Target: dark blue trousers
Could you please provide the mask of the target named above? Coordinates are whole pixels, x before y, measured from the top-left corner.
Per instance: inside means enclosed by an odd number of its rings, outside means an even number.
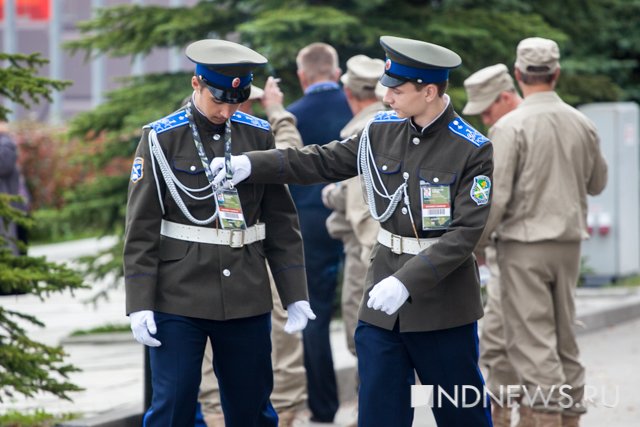
[[[214,368],[220,387],[221,402],[225,418],[225,424],[229,427],[277,427],[278,419],[269,399],[273,386],[273,377],[271,361],[270,313],[248,318],[223,321],[207,320],[156,312],[155,316],[158,332],[155,336],[163,345],[149,348],[153,393],[151,405],[144,416],[143,427],[182,427],[194,425],[204,349],[207,338],[211,339],[214,355]]]
[[[360,378],[358,427],[411,427],[413,420],[413,409],[411,405],[411,387],[415,381],[414,369],[423,385],[433,385],[435,394],[432,410],[438,427],[492,427],[489,402],[481,393],[478,405],[464,408],[463,403],[474,403],[478,396],[461,386],[466,385],[483,394],[484,381],[478,366],[478,340],[476,323],[438,331],[400,333],[397,326],[391,331],[360,321],[355,333],[355,338]],[[438,403],[437,394],[438,386],[451,397],[457,388],[459,402],[457,406],[444,397]],[[466,393],[464,400],[461,393]]]

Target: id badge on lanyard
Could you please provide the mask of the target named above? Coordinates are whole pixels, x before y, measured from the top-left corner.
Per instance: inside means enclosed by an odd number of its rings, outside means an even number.
[[[450,187],[447,185],[434,185],[424,182],[420,184],[420,196],[422,211],[422,230],[434,230],[447,228],[451,222],[451,206]]]
[[[246,222],[243,213],[238,190],[231,185],[228,189],[222,187],[216,190],[216,201],[221,225],[223,229],[246,229]],[[231,132],[230,121],[227,119],[225,130],[225,156],[226,182],[231,183],[233,176],[233,172],[231,166]]]
[[[223,229],[247,229],[246,222],[242,211],[242,207],[237,189],[232,186],[228,188],[221,187],[215,190],[215,196],[216,206],[221,225]],[[204,168],[208,180],[211,183],[214,177],[209,167],[209,161],[207,157],[197,128],[191,114],[191,104],[189,103],[186,110],[194,141],[196,148]],[[227,182],[231,182],[233,175],[231,168],[231,131],[230,120],[227,120],[225,127],[225,163],[227,174]]]

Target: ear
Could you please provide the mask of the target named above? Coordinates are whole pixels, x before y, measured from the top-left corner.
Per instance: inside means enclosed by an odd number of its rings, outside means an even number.
[[[298,69],[296,73],[299,80],[300,84],[303,89],[307,87],[308,86],[307,81],[306,75],[304,71],[300,69]]]
[[[198,78],[196,76],[192,76],[191,83],[193,89],[197,91],[198,91],[200,87],[200,83]]]
[[[341,68],[339,67],[335,69],[334,76],[334,81],[338,82],[342,73]]]
[[[434,84],[428,84],[421,89],[424,91],[425,96],[425,100],[429,103],[435,100],[438,96],[438,90],[436,85]]]

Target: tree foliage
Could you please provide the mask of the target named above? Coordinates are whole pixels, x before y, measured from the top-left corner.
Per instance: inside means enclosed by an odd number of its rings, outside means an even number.
[[[52,347],[30,339],[24,325],[25,323],[42,327],[44,326],[38,319],[29,315],[0,307],[0,382],[3,386],[0,390],[0,401],[17,393],[27,396],[32,396],[38,392],[48,392],[62,398],[69,399],[68,392],[81,390],[67,380],[69,373],[78,370],[71,365],[64,362],[65,353],[61,347]],[[33,294],[39,296],[44,303],[45,297],[52,293],[76,289],[83,287],[83,282],[76,272],[64,266],[48,262],[43,257],[16,256],[6,246],[6,239],[0,235],[0,294]],[[28,226],[30,222],[23,211],[12,207],[10,203],[17,198],[0,193],[0,220]]]
[[[0,392],[0,401],[17,393],[27,396],[32,396],[38,392],[48,392],[62,398],[68,399],[68,393],[80,389],[67,380],[69,373],[77,370],[73,366],[64,362],[65,354],[61,347],[54,347],[45,345],[29,338],[24,324],[44,326],[38,319],[30,315],[6,309],[0,305]],[[39,296],[43,301],[50,293],[76,289],[83,286],[82,278],[75,272],[64,266],[48,262],[43,258],[36,258],[24,255],[17,256],[9,249],[7,239],[0,234],[0,295],[33,294]],[[42,98],[50,99],[50,90],[60,90],[70,83],[40,77],[36,75],[38,68],[47,62],[37,54],[27,55],[11,55],[0,53],[0,60],[8,60],[8,66],[0,69],[0,98],[7,98],[26,107]],[[24,212],[11,205],[20,201],[18,197],[0,193],[0,221],[4,224],[15,223],[28,228],[31,222]],[[5,120],[9,110],[0,106],[0,120]]]
[[[9,54],[0,52],[0,63],[7,62],[8,66],[0,69],[0,98],[10,100],[27,108],[31,103],[38,103],[42,98],[51,101],[50,92],[53,90],[62,90],[72,82],[55,80],[44,77],[37,76],[39,68],[49,62],[37,53],[27,55],[21,54]],[[0,103],[0,121],[6,121],[7,116],[11,111]]]

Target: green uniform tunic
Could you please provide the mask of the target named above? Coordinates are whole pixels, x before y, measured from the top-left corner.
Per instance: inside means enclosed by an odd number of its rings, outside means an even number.
[[[144,309],[204,319],[223,320],[253,316],[269,312],[273,306],[265,260],[269,262],[282,303],[285,307],[292,302],[308,299],[301,238],[296,211],[286,186],[277,184],[241,184],[237,186],[247,227],[259,221],[266,224],[266,239],[240,248],[173,239],[160,235],[161,219],[194,226],[180,210],[168,190],[160,172],[158,182],[154,178],[148,136],[152,128],[158,132],[158,141],[175,175],[185,185],[192,188],[204,188],[208,183],[183,109],[145,128],[136,152],[134,165],[142,163],[133,173],[129,187],[124,256],[127,314]],[[237,111],[232,118],[232,152],[236,154],[251,150],[266,150],[274,147],[274,139],[267,122]],[[193,115],[208,158],[224,155],[224,127],[216,126],[192,107]],[[215,199],[195,200],[180,194],[192,215],[198,219],[206,219],[215,212]],[[204,227],[215,228],[215,222]]]

